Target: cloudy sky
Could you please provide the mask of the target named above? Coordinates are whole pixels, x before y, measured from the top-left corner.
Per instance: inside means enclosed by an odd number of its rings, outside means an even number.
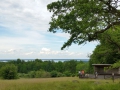
[[[85,45],[79,45],[81,46],[75,45],[73,44],[72,46],[61,51],[61,48],[64,42],[66,42],[69,37],[69,35],[64,33],[57,33],[55,34],[48,32],[49,27],[49,23],[51,15],[51,13],[47,10],[46,6],[50,3],[57,0],[0,0],[0,59],[18,59],[16,58],[25,59],[37,59],[35,58],[44,59],[84,59],[88,58],[88,56],[94,49],[97,43],[88,43]]]

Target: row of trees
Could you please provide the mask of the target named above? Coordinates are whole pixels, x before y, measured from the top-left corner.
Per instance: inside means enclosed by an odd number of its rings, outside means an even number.
[[[10,74],[13,74],[9,72],[14,72],[12,71],[11,70],[11,69],[18,73],[19,73],[20,76],[29,77],[50,77],[65,76],[73,76],[77,75],[78,71],[81,70],[85,70],[85,72],[89,72],[88,67],[88,62],[78,61],[74,60],[66,61],[62,62],[62,61],[55,62],[52,60],[47,61],[43,61],[39,59],[37,59],[30,61],[26,61],[19,59],[18,58],[15,62],[15,60],[6,62],[0,62],[1,73],[2,73],[1,75],[3,76],[4,75],[3,79],[4,78],[6,77],[6,80],[8,78],[12,79],[11,78],[13,77],[8,77],[5,76]],[[13,67],[15,69],[12,69]],[[11,66],[12,68],[10,68]],[[4,72],[4,74],[3,74],[3,72]],[[6,75],[5,75],[5,74],[6,72]]]

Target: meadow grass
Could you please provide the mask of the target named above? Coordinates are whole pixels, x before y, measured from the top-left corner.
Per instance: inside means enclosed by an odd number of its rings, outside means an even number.
[[[120,79],[116,80],[115,81],[113,84],[112,80],[107,80],[101,79],[103,80],[97,79],[80,79],[77,77],[61,77],[63,78],[59,77],[61,78],[38,78],[30,79],[26,79],[22,78],[24,79],[10,80],[0,80],[0,90],[120,90],[119,88],[120,86]]]

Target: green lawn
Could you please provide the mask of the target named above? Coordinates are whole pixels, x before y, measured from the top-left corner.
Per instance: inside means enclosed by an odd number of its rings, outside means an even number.
[[[112,80],[107,80],[101,79],[103,80],[97,79],[80,79],[77,77],[63,77],[61,78],[39,78],[29,79],[25,79],[9,80],[0,80],[0,90],[119,90],[120,83],[120,79],[116,80],[115,81],[113,84]]]

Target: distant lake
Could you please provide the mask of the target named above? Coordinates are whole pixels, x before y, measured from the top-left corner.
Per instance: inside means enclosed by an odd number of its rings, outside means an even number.
[[[56,62],[60,61],[64,62],[65,61],[75,60],[80,61],[86,61],[86,62],[90,60],[88,59],[40,59],[44,61],[52,60]]]
[[[90,60],[88,59],[41,59],[39,60],[46,61],[52,61],[52,60],[56,62],[60,61],[64,62],[65,61],[75,60],[79,61],[88,62]],[[7,62],[13,60],[18,60],[16,59],[0,59],[0,62]],[[36,59],[21,59],[19,60],[30,61],[34,61]]]

